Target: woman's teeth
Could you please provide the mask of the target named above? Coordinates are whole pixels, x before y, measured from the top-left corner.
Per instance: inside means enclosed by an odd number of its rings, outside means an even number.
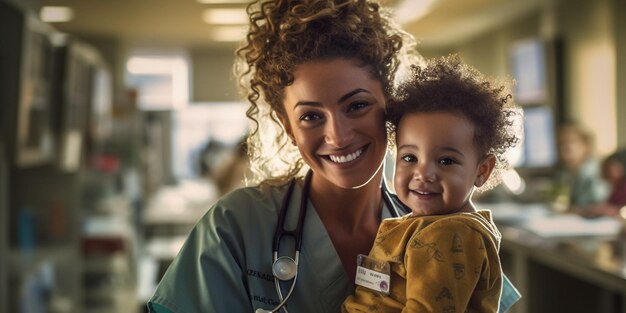
[[[329,156],[331,160],[332,161],[336,163],[344,163],[352,161],[357,158],[362,154],[363,150],[364,149],[360,149],[356,151],[347,155],[341,156],[329,155]]]

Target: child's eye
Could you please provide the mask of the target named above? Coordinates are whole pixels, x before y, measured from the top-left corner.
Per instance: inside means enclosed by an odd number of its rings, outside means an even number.
[[[456,160],[455,160],[451,158],[443,158],[438,162],[442,165],[446,165],[444,166],[451,165],[457,163]]]
[[[412,163],[417,162],[417,158],[413,155],[407,154],[408,155],[403,155],[401,158],[403,161]]]

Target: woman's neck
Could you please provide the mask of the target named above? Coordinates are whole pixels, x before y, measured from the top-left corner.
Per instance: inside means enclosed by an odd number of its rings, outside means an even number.
[[[362,254],[367,255],[371,249],[381,220],[382,197],[380,189],[382,175],[380,171],[368,184],[356,189],[348,189],[340,188],[320,177],[313,176],[313,180],[311,184],[310,197],[334,247],[348,277],[352,283],[355,279],[357,263],[357,255]]]
[[[318,214],[326,226],[338,226],[347,231],[362,231],[363,227],[377,228],[380,221],[380,215],[382,207],[382,198],[380,188],[382,174],[379,172],[370,182],[360,188],[352,189],[347,189],[339,187],[325,180],[321,177],[317,177],[313,174],[310,193],[310,198],[314,205]]]

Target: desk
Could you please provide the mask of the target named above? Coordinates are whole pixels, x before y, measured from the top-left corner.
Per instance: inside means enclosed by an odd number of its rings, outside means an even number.
[[[494,214],[494,219],[503,236],[501,247],[501,257],[504,271],[524,297],[511,309],[513,313],[570,312],[592,313],[617,312],[626,313],[626,239],[617,234],[600,236],[571,236],[543,237],[528,230],[527,220],[511,219],[509,214],[506,218],[499,219],[498,207],[491,207],[478,204],[478,208],[490,208]],[[518,204],[509,204],[523,212],[529,208]],[[530,216],[538,212],[530,210]]]

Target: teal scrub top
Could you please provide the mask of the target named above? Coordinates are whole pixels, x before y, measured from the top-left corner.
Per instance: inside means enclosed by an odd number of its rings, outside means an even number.
[[[277,186],[249,187],[236,190],[219,200],[194,227],[181,250],[164,275],[148,305],[150,312],[161,313],[239,312],[254,312],[257,308],[272,309],[280,302],[275,287],[272,272],[272,245],[280,208],[288,185]],[[354,285],[348,278],[327,232],[313,206],[309,200],[304,225],[304,232],[296,285],[287,307],[292,312],[338,313],[345,298],[354,292]],[[296,184],[288,206],[286,230],[294,229],[298,218],[302,189]],[[505,277],[500,312],[504,312],[521,297]],[[279,256],[294,256],[294,241],[287,235],[281,240]],[[290,281],[281,283],[284,296],[291,285]],[[382,210],[382,218],[392,217],[387,207]]]

